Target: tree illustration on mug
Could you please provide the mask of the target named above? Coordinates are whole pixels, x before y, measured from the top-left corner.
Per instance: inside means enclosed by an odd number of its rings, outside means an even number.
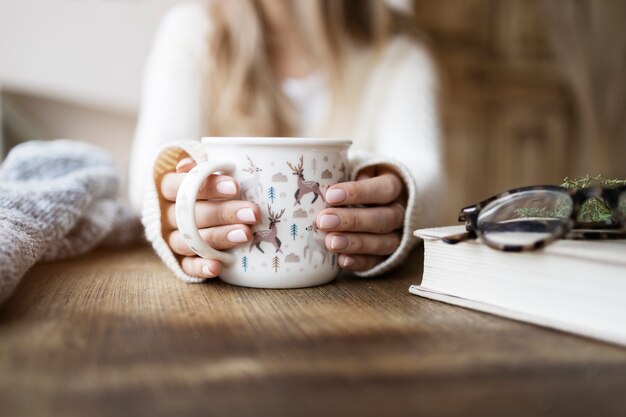
[[[276,191],[274,187],[272,186],[270,186],[268,190],[268,198],[273,204],[276,197]]]
[[[247,272],[248,266],[248,260],[247,256],[244,255],[241,260],[241,265],[244,272]]]
[[[290,234],[293,240],[295,240],[298,235],[298,229],[297,224],[293,223],[290,227]]]
[[[280,266],[279,260],[278,256],[275,256],[272,260],[272,267],[275,271],[276,273]]]

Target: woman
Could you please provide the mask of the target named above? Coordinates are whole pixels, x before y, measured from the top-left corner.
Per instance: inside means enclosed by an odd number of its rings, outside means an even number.
[[[354,140],[351,168],[353,181],[331,186],[325,196],[331,206],[318,215],[317,227],[325,232],[328,250],[337,253],[340,267],[367,276],[383,273],[402,261],[414,243],[412,232],[418,223],[428,225],[432,220],[436,184],[441,177],[435,71],[430,55],[405,28],[401,16],[392,12],[384,1],[338,0],[299,1],[287,0],[215,0],[210,3],[186,3],[173,8],[162,21],[147,64],[141,110],[131,159],[131,199],[136,207],[142,206],[147,234],[158,254],[180,279],[193,282],[219,275],[220,262],[197,257],[184,243],[177,229],[173,208],[178,187],[186,172],[205,156],[198,140],[201,136],[279,136],[342,137]],[[247,243],[252,237],[250,226],[261,220],[258,206],[237,199],[239,185],[227,175],[212,176],[198,198],[229,198],[222,202],[199,200],[196,206],[197,220],[203,236],[219,250]],[[145,160],[160,147],[155,161]]]

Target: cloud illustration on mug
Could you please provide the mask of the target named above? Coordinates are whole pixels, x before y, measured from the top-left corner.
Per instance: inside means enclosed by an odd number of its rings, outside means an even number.
[[[300,257],[294,253],[289,253],[285,258],[285,262],[288,263],[295,263],[300,262]]]
[[[293,213],[292,217],[295,218],[307,218],[308,216],[307,212],[304,210],[300,208],[296,210]]]
[[[286,175],[279,172],[272,176],[272,182],[286,182],[288,181],[288,177]]]

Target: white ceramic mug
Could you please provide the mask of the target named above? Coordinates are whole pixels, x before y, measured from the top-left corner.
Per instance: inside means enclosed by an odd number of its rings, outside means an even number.
[[[329,253],[324,243],[325,233],[316,229],[315,220],[319,212],[327,206],[324,195],[329,185],[348,180],[347,151],[352,141],[345,140],[297,138],[225,137],[208,137],[201,140],[207,147],[208,160],[194,167],[185,177],[178,192],[176,203],[176,214],[177,224],[188,246],[201,257],[222,261],[221,279],[235,285],[264,288],[297,288],[324,284],[335,278],[339,271],[335,254]],[[253,227],[253,237],[250,243],[225,251],[219,251],[211,247],[201,238],[196,225],[194,207],[199,189],[207,177],[215,173],[223,173],[233,176],[240,184],[242,199],[251,201],[259,205],[262,215],[261,222]]]

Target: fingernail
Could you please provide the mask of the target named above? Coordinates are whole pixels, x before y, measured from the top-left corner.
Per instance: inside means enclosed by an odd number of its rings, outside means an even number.
[[[175,168],[176,170],[176,172],[180,172],[184,166],[194,163],[193,162],[193,159],[189,158],[184,158],[178,162]]]
[[[231,242],[236,243],[240,243],[247,242],[248,238],[244,230],[240,229],[236,229],[231,231],[227,234],[227,239]]]
[[[256,223],[256,217],[253,210],[250,208],[241,208],[243,209],[239,209],[236,213],[236,217],[240,220],[244,222]]]
[[[325,229],[332,229],[338,227],[340,224],[340,220],[338,216],[334,215],[322,215],[319,222],[320,228]]]
[[[346,200],[347,196],[347,193],[342,189],[331,189],[326,192],[326,201],[331,204],[337,204],[342,202]]]
[[[342,263],[342,267],[347,268],[353,266],[355,263],[355,259],[349,256],[343,256]]]
[[[235,183],[231,181],[222,181],[217,183],[216,188],[219,193],[225,195],[235,195],[237,191],[237,189]]]
[[[349,242],[347,238],[341,235],[337,235],[332,237],[331,242],[331,249],[335,250],[339,250],[344,249],[348,246]]]
[[[204,264],[201,269],[203,274],[208,275],[206,276],[211,276],[215,275],[214,273],[209,266],[208,262],[207,264]]]

